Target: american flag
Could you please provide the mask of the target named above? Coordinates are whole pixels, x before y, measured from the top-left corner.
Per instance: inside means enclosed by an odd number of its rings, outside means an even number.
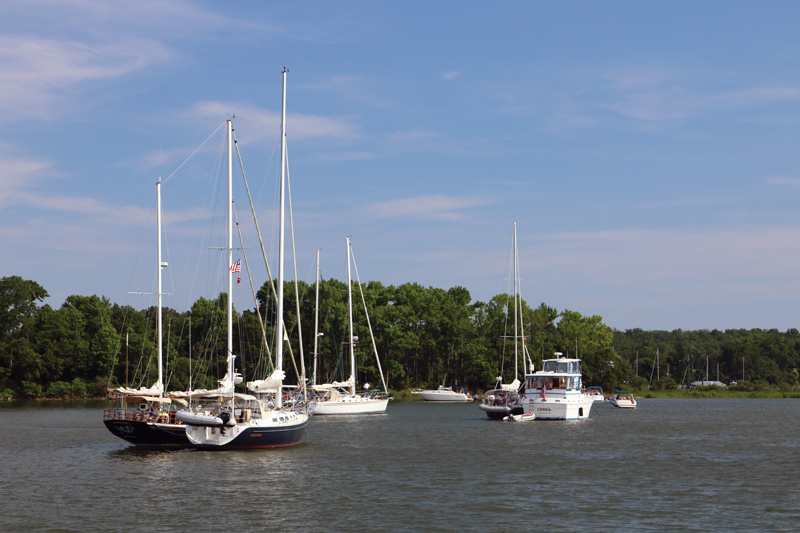
[[[238,260],[230,266],[230,272],[235,273],[241,272],[241,269],[240,260]]]

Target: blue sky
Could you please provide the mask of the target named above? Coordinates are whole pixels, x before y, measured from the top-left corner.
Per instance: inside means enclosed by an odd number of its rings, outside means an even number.
[[[601,317],[615,329],[793,328],[800,312],[800,167],[800,41],[796,29],[800,4],[737,2],[485,2],[481,1],[311,2],[129,2],[8,0],[0,8],[0,274],[36,280],[52,295],[46,302],[58,308],[69,294],[99,295],[140,308],[150,304],[127,293],[149,290],[153,226],[150,216],[155,180],[164,177],[164,210],[170,306],[182,310],[199,295],[214,296],[219,289],[198,271],[214,262],[213,252],[198,246],[195,227],[207,216],[201,208],[221,140],[204,141],[232,114],[251,186],[256,183],[261,230],[272,236],[282,66],[288,66],[288,136],[299,278],[312,282],[314,250],[321,248],[323,277],[345,279],[344,236],[351,235],[361,280],[468,288],[475,299],[484,300],[507,290],[512,221],[517,220],[523,297],[534,307],[539,303]],[[244,283],[237,290],[237,308],[250,306]]]

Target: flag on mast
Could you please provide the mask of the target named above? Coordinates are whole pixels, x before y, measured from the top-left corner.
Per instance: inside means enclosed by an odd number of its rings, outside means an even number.
[[[229,269],[231,273],[236,273],[241,272],[241,268],[240,261],[242,260],[237,260],[236,262],[231,265]]]

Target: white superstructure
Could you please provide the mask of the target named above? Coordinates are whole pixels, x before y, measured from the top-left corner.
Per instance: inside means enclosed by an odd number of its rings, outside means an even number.
[[[581,367],[581,360],[564,358],[561,353],[556,352],[553,359],[544,360],[542,370],[531,374],[526,374],[526,390],[523,408],[525,413],[533,413],[537,420],[571,420],[588,418],[594,401],[590,395],[583,390]]]

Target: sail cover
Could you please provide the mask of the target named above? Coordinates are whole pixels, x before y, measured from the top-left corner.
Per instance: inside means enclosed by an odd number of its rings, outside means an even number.
[[[521,383],[518,379],[515,379],[512,383],[508,384],[502,384],[501,387],[503,390],[510,391],[518,391],[520,387]]]
[[[282,370],[275,370],[269,377],[263,380],[259,380],[248,382],[247,385],[248,390],[257,393],[277,392],[278,387],[282,385],[286,373]]]

